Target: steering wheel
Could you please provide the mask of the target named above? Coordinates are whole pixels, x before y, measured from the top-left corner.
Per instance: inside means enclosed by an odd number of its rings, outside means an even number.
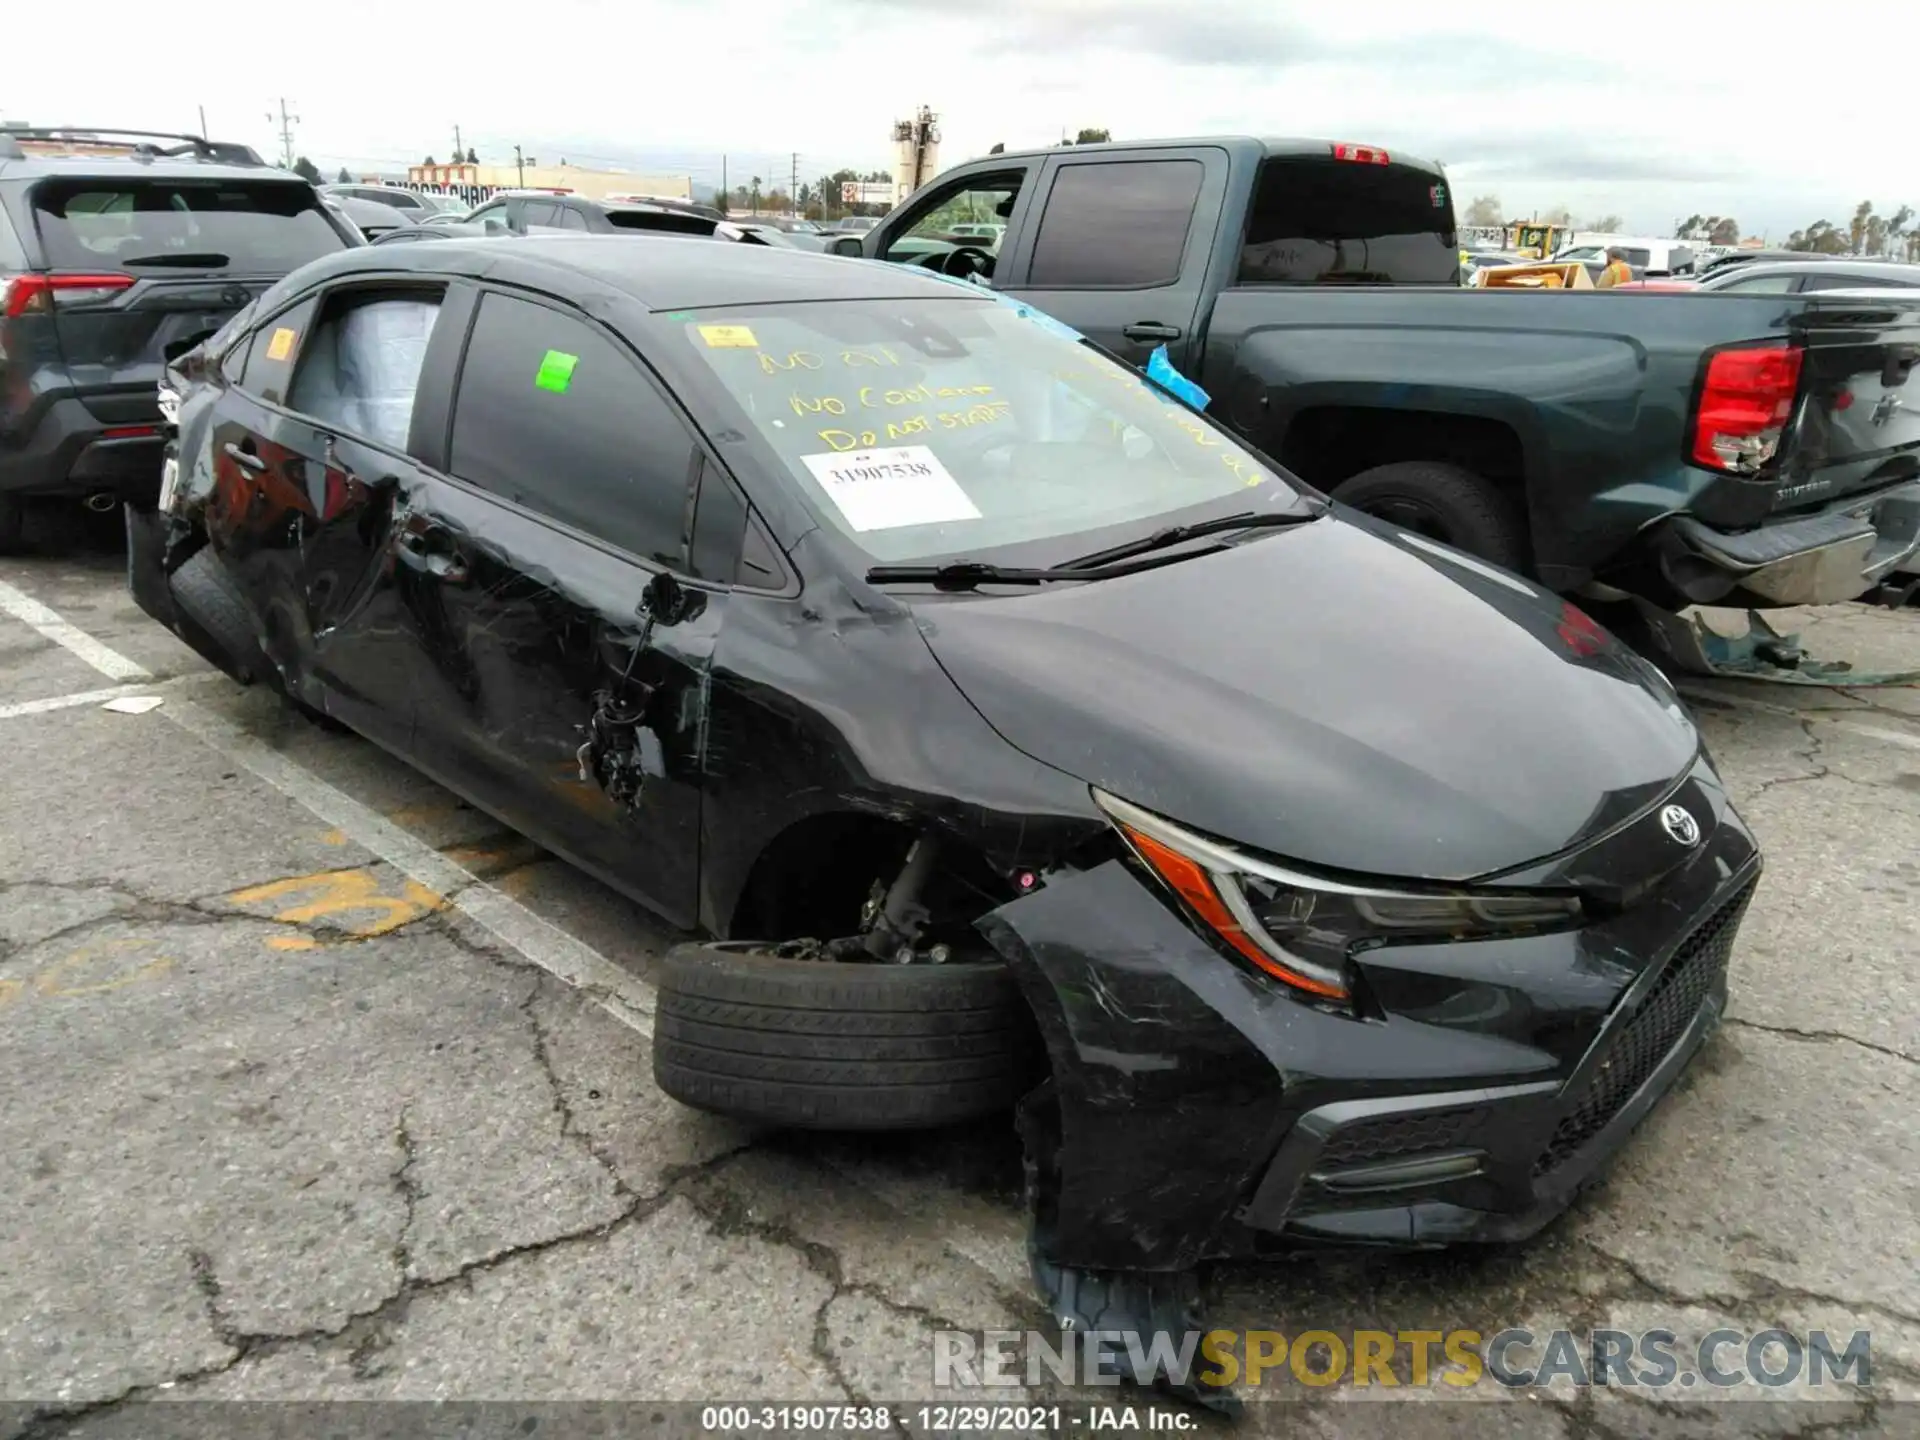
[[[980,247],[962,244],[941,258],[937,267],[942,273],[951,277],[965,279],[977,273],[991,276],[994,266],[994,258],[990,252]],[[965,265],[958,264],[965,257]]]

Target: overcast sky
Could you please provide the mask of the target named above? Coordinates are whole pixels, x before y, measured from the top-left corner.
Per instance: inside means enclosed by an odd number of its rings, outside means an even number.
[[[638,160],[712,184],[727,153],[729,180],[786,177],[796,150],[803,181],[841,165],[889,166],[888,126],[924,102],[941,115],[946,165],[989,149],[1047,144],[1083,126],[1105,126],[1119,139],[1231,132],[1312,136],[1397,146],[1447,163],[1461,211],[1475,194],[1497,193],[1510,215],[1564,203],[1584,222],[1611,212],[1656,235],[1692,212],[1729,214],[1774,238],[1820,217],[1842,224],[1864,198],[1886,213],[1920,199],[1910,106],[1859,47],[1869,36],[1855,25],[1825,37],[1811,11],[1779,26],[1750,18],[1707,21],[1726,4],[1641,3],[1463,6],[1388,0],[1348,6],[1294,7],[1262,0],[814,0],[567,0],[444,7],[351,0],[280,10],[229,0],[199,0],[156,25],[152,5],[105,0],[88,23],[138,41],[88,46],[85,65],[12,65],[0,90],[0,119],[193,130],[202,105],[212,134],[279,150],[268,114],[282,91],[298,117],[294,146],[333,172],[448,158],[455,124],[484,160],[510,160],[514,141],[536,156],[588,164]],[[1908,54],[1920,31],[1920,6],[1876,7],[1870,37],[1882,54]]]

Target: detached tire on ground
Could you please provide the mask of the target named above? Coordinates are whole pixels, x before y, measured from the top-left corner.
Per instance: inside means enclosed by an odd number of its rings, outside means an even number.
[[[1517,505],[1491,481],[1459,466],[1431,461],[1406,461],[1376,467],[1349,478],[1331,491],[1336,499],[1352,507],[1514,571],[1524,573],[1528,563],[1527,527]]]
[[[677,945],[665,959],[658,990],[653,1047],[654,1078],[664,1093],[694,1108],[742,1119],[801,1129],[882,1131],[932,1128],[1008,1111],[1044,1074],[1044,1055],[1036,1028],[1008,969],[1000,962],[909,965],[783,959],[749,944],[728,943]]]

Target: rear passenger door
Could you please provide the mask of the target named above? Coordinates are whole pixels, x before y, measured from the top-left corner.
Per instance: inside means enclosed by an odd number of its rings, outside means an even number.
[[[424,659],[405,621],[392,564],[393,516],[406,511],[423,483],[414,404],[438,328],[445,286],[408,281],[357,281],[307,295],[257,325],[234,385],[220,402],[211,443],[215,487],[205,515],[207,529],[245,589],[264,628],[263,644],[298,696],[394,749],[408,750],[413,734],[413,672]]]
[[[702,752],[708,668],[739,546],[739,530],[696,544],[695,507],[705,457],[690,425],[632,349],[602,325],[550,298],[489,289],[480,299],[460,369],[442,478],[430,486],[403,526],[401,586],[428,660],[417,673],[422,766],[510,823],[685,925],[696,915]],[[643,646],[641,601],[653,576],[673,573],[687,598],[686,613],[656,626]]]
[[[1228,156],[1212,146],[1051,159],[1041,179],[1034,212],[1038,220],[1024,227],[1013,255],[1004,254],[996,283],[1139,366],[1163,343],[1176,367],[1187,368],[1201,321],[1208,269],[1225,192]]]

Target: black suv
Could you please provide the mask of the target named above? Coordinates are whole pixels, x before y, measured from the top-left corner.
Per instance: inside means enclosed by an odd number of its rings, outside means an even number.
[[[196,346],[271,284],[312,259],[362,242],[347,224],[329,213],[307,180],[268,167],[251,148],[193,137],[122,131],[87,132],[0,128],[0,549],[18,540],[24,495],[82,495],[94,508],[108,509],[126,495],[151,503],[160,481],[163,438],[157,386],[166,361]]]

